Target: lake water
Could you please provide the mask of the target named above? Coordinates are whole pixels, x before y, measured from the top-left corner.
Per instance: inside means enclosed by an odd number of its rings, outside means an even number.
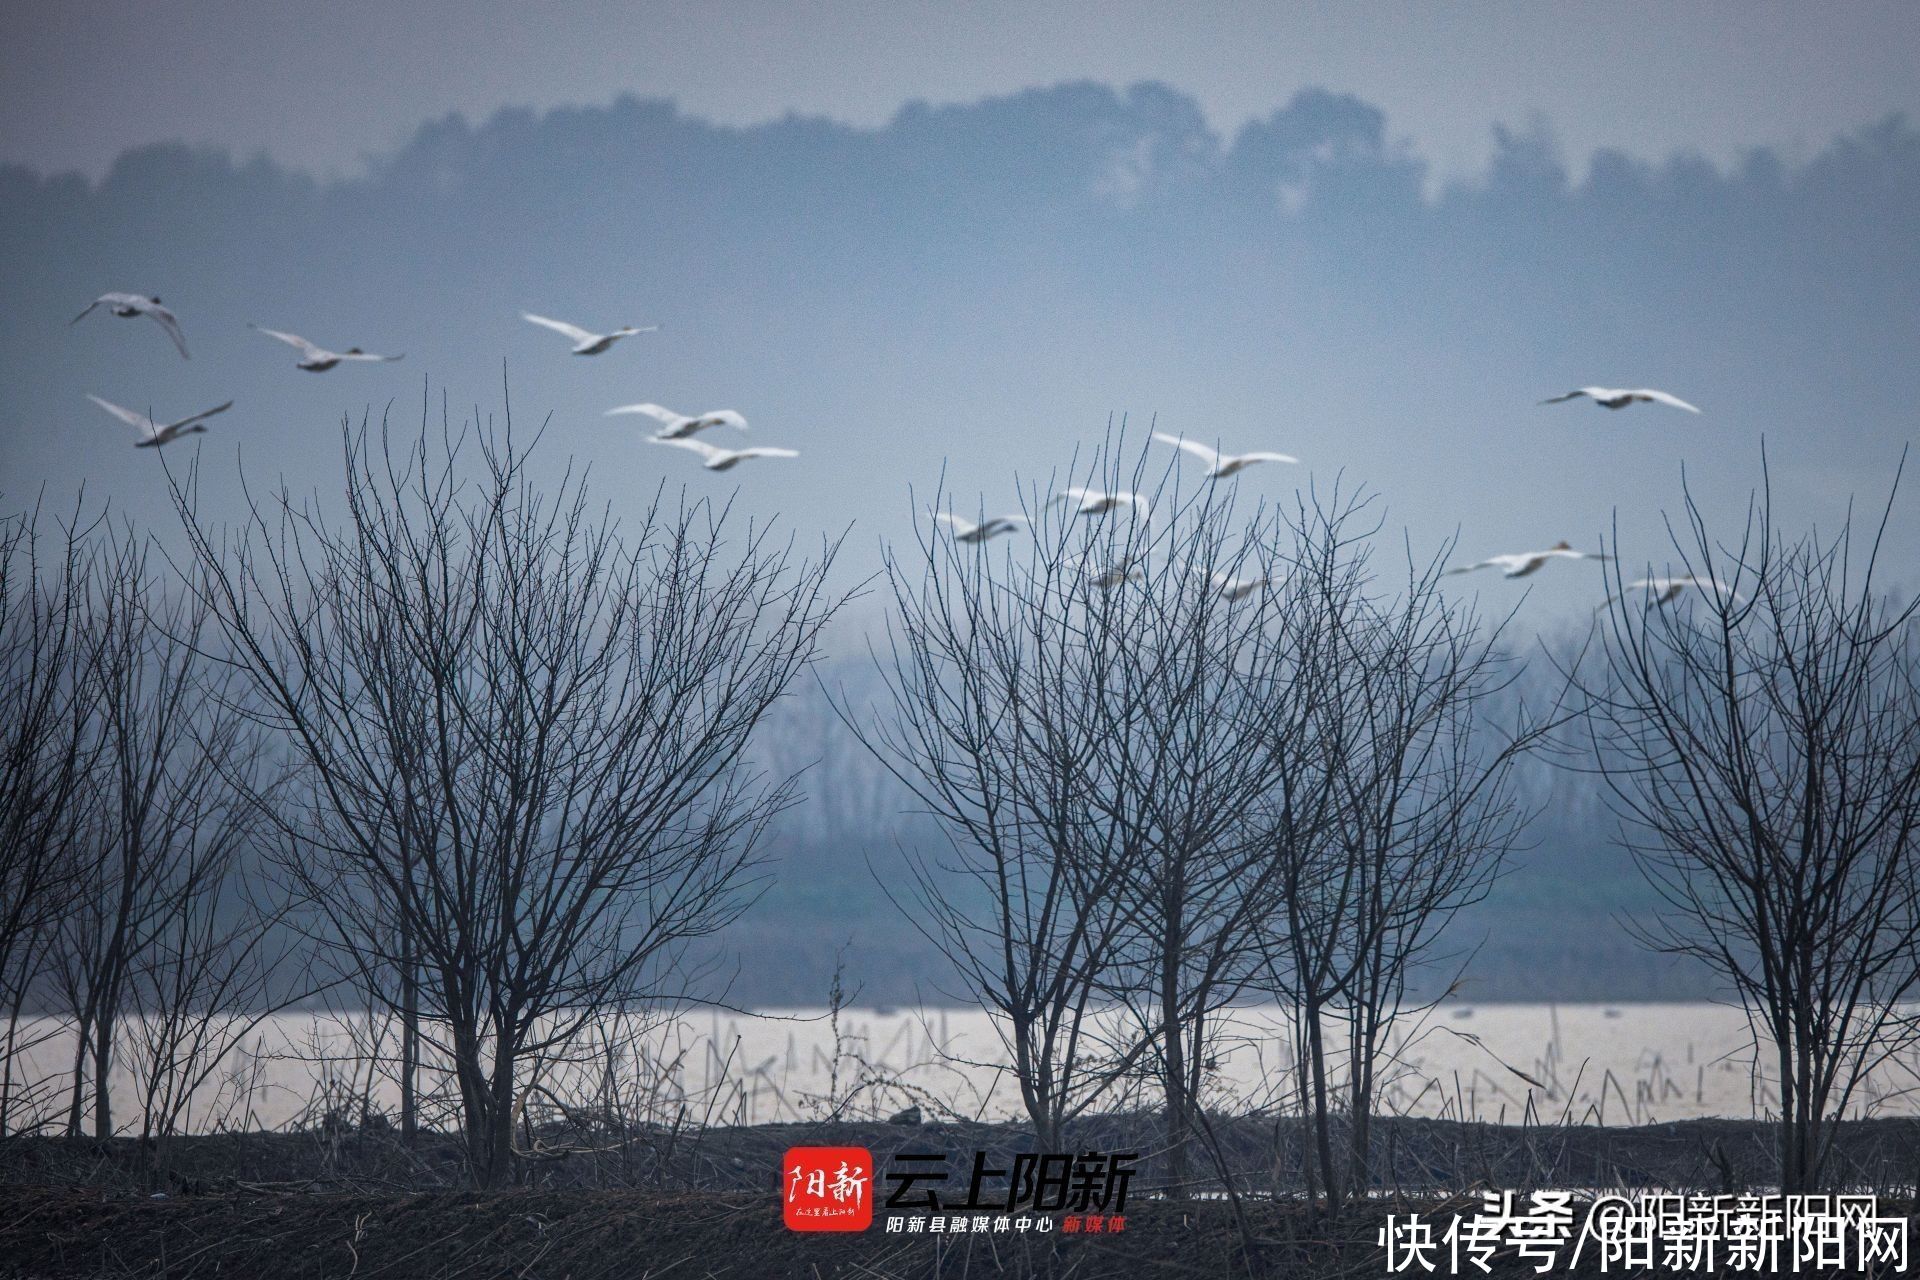
[[[579,1053],[522,1076],[535,1108],[608,1108],[632,1119],[728,1123],[881,1116],[915,1102],[932,1114],[993,1119],[1015,1118],[1021,1107],[990,1019],[979,1010],[841,1010],[836,1021],[825,1011],[803,1009],[747,1014],[703,1012],[665,1021],[613,1020],[590,1029]],[[1710,1004],[1545,1005],[1441,1006],[1396,1027],[1382,1075],[1381,1109],[1391,1113],[1518,1122],[1529,1110],[1540,1120],[1615,1124],[1767,1114],[1778,1099],[1764,1068],[1757,1075],[1746,1020],[1738,1010]],[[291,1013],[267,1019],[209,1071],[183,1112],[186,1128],[279,1127],[314,1121],[330,1107],[356,1117],[364,1101],[379,1111],[397,1108],[397,1084],[375,1060],[395,1056],[394,1027],[384,1019]],[[1272,1007],[1234,1010],[1223,1026],[1209,1078],[1209,1102],[1228,1108],[1291,1107],[1294,1085],[1288,1011]],[[13,1062],[13,1128],[30,1112],[59,1115],[72,1038],[50,1023],[28,1028],[39,1042]],[[1849,1114],[1920,1114],[1920,1055],[1907,1052],[1870,1076]],[[137,1129],[144,1091],[129,1060],[115,1075],[116,1119]],[[429,1109],[452,1106],[453,1091],[441,1072],[428,1071]],[[1152,1105],[1151,1088],[1138,1085],[1111,1101]]]

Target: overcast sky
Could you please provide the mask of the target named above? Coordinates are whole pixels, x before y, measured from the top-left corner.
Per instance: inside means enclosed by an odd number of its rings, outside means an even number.
[[[174,139],[260,152],[320,173],[346,174],[407,138],[421,121],[455,111],[482,118],[499,107],[603,103],[623,93],[672,97],[693,114],[745,124],[795,111],[878,125],[907,100],[958,101],[1064,79],[1164,80],[1198,97],[1216,128],[1228,131],[1313,84],[1354,93],[1386,110],[1391,128],[1449,176],[1472,172],[1486,156],[1493,123],[1523,126],[1543,115],[1576,160],[1605,145],[1656,158],[1687,149],[1724,161],[1752,144],[1774,144],[1791,157],[1893,110],[1920,115],[1920,6],[1898,0],[1851,0],[1843,5],[1645,0],[1447,4],[1006,3],[714,0],[575,0],[560,9],[519,0],[332,0],[324,5],[232,0],[68,0],[7,6],[0,31],[0,160],[98,174],[126,147]]]
[[[1350,466],[1426,539],[1460,532],[1477,554],[1610,534],[1619,503],[1644,534],[1671,498],[1681,456],[1738,511],[1764,434],[1796,510],[1875,493],[1913,427],[1916,249],[1910,134],[1895,129],[1804,170],[1834,137],[1915,105],[1920,4],[1585,3],[1096,5],[576,0],[560,11],[519,0],[307,4],[68,2],[0,11],[0,159],[98,174],[126,147],[165,140],[210,143],[329,175],[394,155],[377,181],[326,195],[325,225],[299,189],[164,155],[90,200],[24,183],[1,184],[0,339],[12,372],[0,391],[0,474],[14,493],[87,481],[142,518],[165,523],[145,451],[76,451],[52,421],[108,437],[87,393],[180,412],[233,398],[245,407],[207,440],[327,487],[339,416],[427,386],[481,404],[511,359],[516,396],[614,481],[648,493],[673,460],[611,443],[605,407],[650,398],[685,408],[735,406],[804,457],[741,483],[801,528],[835,528],[858,509],[864,537],[904,533],[909,487],[939,480],[1003,501],[1008,471],[1040,476],[1120,413],[1299,454],[1321,474]],[[1442,177],[1478,171],[1497,125],[1549,124],[1576,171],[1596,147],[1729,158],[1763,144],[1820,190],[1616,174],[1585,194],[1523,183],[1414,215],[1400,206],[1395,152],[1358,154],[1299,225],[1236,205],[1274,146],[1372,134],[1369,109]],[[967,102],[1068,79],[1167,82],[1175,94],[1040,93],[842,147],[826,130],[773,130],[741,149],[670,113],[607,109],[452,131],[394,157],[427,119],[651,96],[742,126],[800,110],[879,129],[908,101]],[[1206,202],[1171,224],[1090,204],[1115,162],[1101,150],[1133,132],[1213,157],[1200,173],[1178,177],[1178,156],[1129,146],[1122,157]],[[1701,422],[1537,407],[1547,393],[1589,383],[1662,386],[1710,408]],[[179,309],[195,347],[191,363],[139,326],[62,323],[106,287],[158,292]],[[527,308],[592,323],[664,321],[663,333],[603,361],[575,362],[516,316]],[[410,355],[403,366],[296,375],[248,321]],[[1241,154],[1185,135],[1193,100],[1223,135],[1315,84],[1360,101],[1307,97],[1262,147]],[[662,199],[677,164],[714,188]],[[1512,448],[1547,422],[1565,431],[1548,451]],[[876,478],[901,496],[873,503]]]

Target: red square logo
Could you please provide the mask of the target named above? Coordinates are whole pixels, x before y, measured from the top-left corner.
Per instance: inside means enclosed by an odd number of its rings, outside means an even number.
[[[788,1149],[783,1164],[782,1193],[784,1222],[788,1228],[799,1231],[864,1231],[873,1220],[873,1159],[869,1149],[854,1147],[796,1147]]]

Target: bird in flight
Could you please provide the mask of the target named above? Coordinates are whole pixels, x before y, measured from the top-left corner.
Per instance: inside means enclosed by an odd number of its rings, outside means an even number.
[[[799,456],[795,450],[772,447],[753,447],[735,450],[724,449],[693,438],[672,438],[653,436],[647,438],[649,443],[684,448],[699,454],[704,460],[703,465],[708,470],[725,471],[745,460],[756,458],[790,458]]]
[[[1113,562],[1093,568],[1082,568],[1082,579],[1085,585],[1104,591],[1111,590],[1130,581],[1145,582],[1146,575],[1144,567],[1135,559],[1129,558]]]
[[[173,312],[161,304],[160,298],[121,292],[109,292],[98,297],[69,322],[73,325],[97,308],[106,306],[114,316],[124,318],[151,317],[166,331],[183,358],[189,358],[181,328]]]
[[[1645,592],[1651,596],[1649,607],[1668,605],[1678,599],[1690,588],[1700,591],[1703,595],[1732,603],[1739,603],[1747,597],[1717,579],[1684,575],[1646,578],[1628,584],[1624,593]],[[1605,608],[1623,597],[1611,595],[1599,608]]]
[[[1654,389],[1619,389],[1589,386],[1578,388],[1562,395],[1543,400],[1541,404],[1556,404],[1583,397],[1589,398],[1606,409],[1617,410],[1637,402],[1662,404],[1697,414],[1701,412],[1697,407],[1666,392]]]
[[[748,423],[742,415],[733,410],[713,410],[694,417],[685,416],[651,402],[616,407],[607,411],[606,416],[633,414],[647,416],[662,424],[655,437],[661,439],[675,439],[687,437],[716,426],[729,426],[741,431],[748,430]]]
[[[1580,559],[1611,560],[1610,556],[1599,553],[1588,553],[1575,550],[1564,540],[1545,550],[1495,555],[1476,563],[1446,570],[1449,575],[1462,574],[1488,568],[1500,569],[1504,577],[1511,579],[1525,577],[1535,572],[1554,559]]]
[[[1090,516],[1103,514],[1122,506],[1137,510],[1143,519],[1151,519],[1151,505],[1137,493],[1126,491],[1111,492],[1070,486],[1051,500],[1056,504],[1074,504],[1073,515]]]
[[[156,447],[169,443],[183,435],[207,431],[204,420],[232,408],[233,401],[228,401],[208,410],[165,424],[157,423],[150,417],[115,404],[90,393],[87,398],[103,409],[144,433],[144,438],[136,442],[136,447]]]
[[[1298,463],[1298,458],[1282,453],[1267,451],[1258,451],[1239,454],[1226,454],[1200,443],[1162,432],[1153,432],[1153,439],[1176,447],[1200,459],[1208,466],[1207,476],[1215,479],[1228,477],[1247,467],[1263,462]]]
[[[976,523],[948,512],[938,512],[935,519],[948,525],[953,531],[955,542],[972,544],[983,543],[999,535],[1013,532],[1028,523],[1027,517],[1020,515],[1008,515],[992,517]]]
[[[1219,571],[1214,571],[1207,574],[1209,580],[1223,598],[1231,602],[1240,600],[1269,584],[1271,580],[1268,576],[1241,578]]]
[[[572,354],[586,356],[601,354],[609,349],[619,339],[637,334],[657,331],[660,326],[652,325],[643,327],[625,326],[606,334],[597,334],[569,323],[523,312],[523,319],[562,334],[574,342]]]
[[[335,352],[322,348],[298,335],[268,328],[255,324],[248,326],[271,337],[300,349],[303,355],[296,363],[296,368],[317,373],[328,371],[344,361],[391,362],[403,359],[402,355],[380,355],[365,352],[356,345],[345,352]]]

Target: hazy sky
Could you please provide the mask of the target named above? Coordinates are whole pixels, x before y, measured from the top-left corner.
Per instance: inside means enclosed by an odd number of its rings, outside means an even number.
[[[601,103],[623,93],[670,96],[692,113],[743,124],[795,111],[878,125],[908,100],[955,101],[1081,76],[1119,83],[1160,78],[1198,97],[1215,128],[1229,130],[1315,84],[1355,93],[1386,110],[1393,135],[1410,140],[1443,176],[1472,171],[1487,154],[1492,123],[1524,126],[1541,113],[1574,158],[1607,144],[1657,158],[1683,148],[1724,160],[1751,144],[1775,144],[1791,157],[1883,113],[1920,108],[1920,6],[1898,0],[1850,0],[1844,5],[1646,0],[1416,4],[1005,3],[712,0],[573,0],[561,9],[519,0],[334,0],[324,5],[231,0],[71,0],[7,6],[0,25],[0,160],[98,174],[125,147],[167,139],[219,144],[326,173],[346,173],[404,140],[422,120],[454,110],[481,118],[502,106]]]
[[[99,175],[128,147],[171,141],[216,145],[324,176],[372,175],[336,185],[167,149],[136,157],[99,188],[0,174],[0,509],[104,510],[166,540],[180,532],[160,467],[199,468],[198,517],[219,528],[276,485],[341,514],[340,423],[504,413],[544,430],[539,477],[581,467],[629,531],[654,494],[716,497],[813,545],[850,528],[840,580],[865,580],[943,493],[960,510],[1004,511],[1125,417],[1135,445],[1151,426],[1303,459],[1232,480],[1246,503],[1357,485],[1380,497],[1382,573],[1458,539],[1457,562],[1568,541],[1617,551],[1627,576],[1674,567],[1665,525],[1685,478],[1721,537],[1739,535],[1765,447],[1787,531],[1885,503],[1889,470],[1920,429],[1920,131],[1868,127],[1894,111],[1920,118],[1920,2],[1243,3],[671,2],[0,0],[0,161]],[[831,763],[807,780],[816,832],[767,905],[801,926],[774,939],[790,999],[817,999],[850,920],[894,920],[863,859],[896,847]],[[1480,961],[1525,976],[1618,974],[1623,996],[1648,977],[1594,921],[1621,906],[1629,866],[1605,852],[1530,882]],[[605,410],[637,401],[747,413],[756,443],[797,447],[799,458],[710,475]],[[1511,638],[1582,635],[1608,586],[1591,562],[1510,583],[1484,573],[1446,581],[1493,619],[1520,610]],[[194,443],[145,451],[88,394],[170,417],[235,401]],[[161,294],[180,313],[194,357],[185,361],[151,322],[73,315],[106,288]],[[249,322],[407,356],[314,377]],[[661,331],[588,361],[518,316],[524,308],[597,326],[661,322]],[[1571,185],[1532,129],[1542,121],[1576,177],[1597,147],[1728,161],[1759,145],[1776,154],[1740,169],[1605,163]],[[1665,387],[1705,412],[1541,404],[1545,396],[1582,384]],[[1920,505],[1911,473],[1894,515],[1882,585],[1920,585]],[[860,671],[888,595],[874,591],[829,636],[829,651]],[[1483,173],[1498,124],[1520,131],[1484,180],[1427,200],[1410,157],[1440,179]],[[1590,810],[1567,808],[1543,859],[1600,839]],[[729,132],[798,111],[873,130],[779,126]],[[814,758],[808,705],[784,736],[795,762]],[[897,116],[911,100],[977,105]],[[682,113],[614,99],[672,98]],[[421,132],[453,111],[474,123]]]

